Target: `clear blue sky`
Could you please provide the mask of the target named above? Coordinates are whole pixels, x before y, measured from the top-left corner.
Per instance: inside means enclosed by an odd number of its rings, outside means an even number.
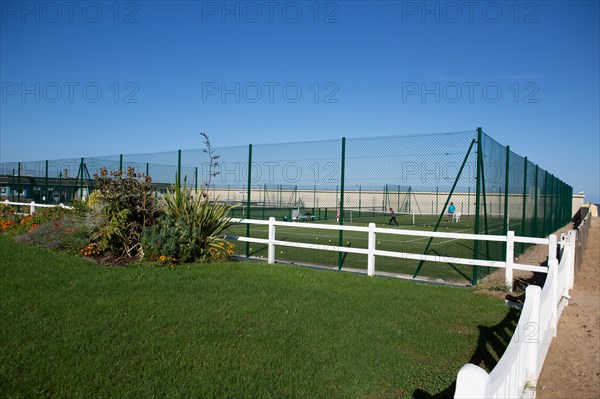
[[[175,2],[36,2],[2,1],[0,56],[2,91],[0,123],[0,161],[51,159],[123,153],[142,153],[203,147],[198,132],[207,131],[216,147],[279,142],[466,130],[482,126],[485,132],[586,194],[587,200],[600,203],[599,1],[477,2],[292,2]]]

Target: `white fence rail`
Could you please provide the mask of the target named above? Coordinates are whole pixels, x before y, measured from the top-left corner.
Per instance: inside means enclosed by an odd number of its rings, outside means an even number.
[[[546,273],[548,269],[543,266],[514,263],[514,243],[526,243],[548,245],[548,258],[556,260],[556,236],[551,236],[547,238],[536,238],[515,236],[513,231],[509,231],[507,236],[440,232],[383,228],[377,227],[373,222],[366,227],[311,223],[276,221],[273,217],[268,220],[240,219],[231,219],[233,223],[264,225],[268,225],[268,238],[236,237],[237,241],[267,244],[268,250],[267,259],[269,263],[275,263],[276,246],[290,247],[361,254],[367,255],[367,274],[372,277],[376,273],[376,257],[380,256],[445,263],[502,268],[505,269],[506,284],[512,287],[513,275],[513,270],[522,270]],[[506,261],[477,260],[468,258],[460,258],[432,255],[377,250],[377,234],[386,234],[408,236],[443,238],[469,240],[506,242]],[[334,245],[324,245],[276,240],[276,230],[277,226],[296,229],[312,229],[362,232],[367,234],[367,248],[342,247]]]
[[[30,210],[29,209],[29,214],[31,214],[35,213],[35,208],[48,208],[59,207],[69,209],[73,209],[73,207],[67,206],[61,203],[58,205],[38,204],[33,201],[27,203],[15,202],[11,202],[7,200],[0,202],[4,205],[28,206],[29,206]]]
[[[561,234],[561,255],[560,264],[556,258],[550,259],[548,273],[543,289],[533,285],[527,287],[525,304],[512,339],[501,359],[490,373],[473,364],[466,364],[458,371],[455,398],[520,398],[526,396],[535,397],[535,387],[552,339],[556,335],[557,325],[561,312],[568,303],[569,291],[573,287],[574,277],[575,253],[577,233],[574,229],[567,234]]]
[[[545,359],[551,340],[556,334],[557,323],[563,309],[567,303],[569,290],[573,287],[577,232],[573,230],[566,234],[562,234],[560,244],[561,251],[560,264],[557,258],[558,243],[556,235],[551,235],[547,238],[518,237],[511,231],[505,236],[421,231],[381,228],[372,223],[368,227],[329,225],[324,224],[280,222],[272,218],[268,220],[232,219],[233,223],[242,223],[264,225],[268,225],[268,238],[236,237],[240,241],[262,243],[268,245],[268,263],[275,263],[276,246],[281,246],[363,254],[367,255],[368,261],[367,274],[372,277],[376,272],[376,256],[381,256],[430,261],[435,262],[504,268],[506,283],[510,285],[513,279],[513,270],[524,270],[548,273],[543,289],[537,286],[529,286],[526,290],[526,300],[517,326],[512,339],[500,361],[490,373],[473,364],[465,364],[458,373],[455,398],[521,398],[526,388],[534,388]],[[387,234],[409,236],[445,238],[486,241],[507,242],[505,261],[493,261],[456,258],[377,250],[376,234]],[[275,231],[279,226],[290,228],[363,232],[367,234],[368,242],[367,248],[354,248],[293,242],[277,240]],[[514,247],[515,243],[543,244],[548,246],[548,267],[514,263]]]

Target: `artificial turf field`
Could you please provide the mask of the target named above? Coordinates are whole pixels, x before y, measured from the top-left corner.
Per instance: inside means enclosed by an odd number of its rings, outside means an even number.
[[[418,276],[466,285],[472,281],[473,267],[464,265],[452,264],[451,258],[473,258],[474,241],[442,238],[434,238],[431,243],[428,253],[449,260],[445,262],[425,262],[419,272]],[[276,240],[313,244],[338,246],[340,233],[331,230],[294,228],[291,221],[290,227],[276,226]],[[302,264],[338,267],[338,253],[334,252],[291,247],[279,247],[276,252],[276,260]],[[430,238],[422,237],[383,234],[379,233],[377,237],[377,249],[381,250],[419,254],[423,254]],[[419,265],[419,261],[378,256],[376,260],[376,272],[413,276]],[[437,215],[417,215],[413,226],[412,216],[400,214],[398,218],[399,226],[389,226],[393,229],[433,231],[437,220]],[[438,232],[474,233],[474,216],[463,216],[459,222],[452,222],[444,218],[438,227]],[[361,217],[353,216],[352,221],[344,220],[344,225],[366,227],[371,221],[379,227],[388,227],[389,218],[380,212],[364,212]],[[487,244],[480,242],[480,259],[486,259],[502,261],[503,247],[502,243],[491,243]],[[342,245],[357,248],[367,248],[367,233],[345,231],[343,235]],[[347,253],[343,260],[343,268],[366,271],[367,263],[367,255]],[[267,259],[267,244],[250,243],[248,247],[248,254],[253,257]],[[283,210],[270,210],[270,212],[253,211],[250,216],[259,218],[273,216],[279,221],[290,212]],[[268,227],[264,225],[250,225],[250,237],[267,239],[268,235]],[[502,234],[503,222],[500,218],[491,218],[488,223],[488,233],[493,234]],[[231,237],[246,236],[246,224],[238,224],[230,227],[226,234]],[[323,224],[338,224],[335,218],[308,222],[314,225]],[[246,243],[238,242],[236,253],[241,256],[246,256]],[[478,278],[490,273],[489,268],[477,268]],[[330,210],[329,215],[335,214]],[[486,227],[482,224],[481,230]]]

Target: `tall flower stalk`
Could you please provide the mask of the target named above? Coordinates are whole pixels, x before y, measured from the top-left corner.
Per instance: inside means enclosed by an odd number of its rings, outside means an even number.
[[[218,171],[219,163],[217,160],[221,157],[219,155],[215,155],[209,137],[204,131],[199,134],[204,138],[204,143],[205,147],[203,150],[203,152],[207,153],[209,157],[209,168],[208,172],[207,179],[203,184],[202,197],[206,200],[208,200],[210,187],[213,178],[220,174],[220,171]]]

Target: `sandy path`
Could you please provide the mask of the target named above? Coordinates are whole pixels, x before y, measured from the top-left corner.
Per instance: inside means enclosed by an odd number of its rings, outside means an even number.
[[[537,398],[543,399],[552,398],[600,398],[600,222],[599,218],[594,218],[588,238],[584,261],[572,291],[569,305],[565,308],[559,321],[557,335],[552,342],[537,384]]]

